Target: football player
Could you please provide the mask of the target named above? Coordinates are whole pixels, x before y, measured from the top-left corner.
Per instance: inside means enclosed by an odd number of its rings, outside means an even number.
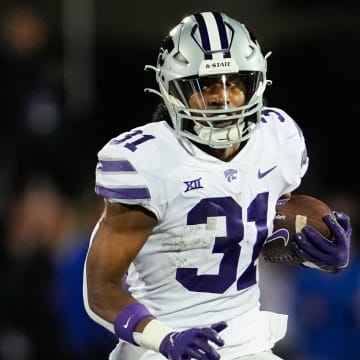
[[[257,262],[263,243],[272,231],[277,199],[299,187],[309,163],[302,131],[290,116],[280,108],[264,107],[263,96],[267,83],[267,59],[254,36],[242,23],[222,13],[204,12],[190,15],[173,28],[163,41],[156,65],[146,67],[155,71],[159,90],[148,90],[159,94],[163,101],[154,116],[156,120],[112,138],[99,152],[96,173],[96,193],[105,199],[105,208],[93,232],[84,269],[84,303],[90,317],[116,335],[120,341],[110,355],[110,360],[183,360],[280,359],[271,351],[275,343],[286,334],[287,315],[260,310]],[[351,227],[349,217],[343,213],[336,213],[336,221],[329,217],[325,219],[335,239],[330,248],[316,231],[304,231],[297,236],[297,253],[309,261],[323,263],[341,269],[348,264]]]

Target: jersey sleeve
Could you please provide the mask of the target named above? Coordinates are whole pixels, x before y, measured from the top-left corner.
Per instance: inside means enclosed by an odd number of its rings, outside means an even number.
[[[143,146],[138,152],[133,152],[126,148],[119,139],[124,138],[126,135],[121,135],[117,138],[113,139],[98,152],[98,162],[96,168],[96,179],[95,190],[96,194],[110,202],[141,206],[154,213],[158,219],[161,212],[158,197],[156,193],[156,189],[161,186],[154,177],[149,176],[147,165],[149,162],[146,157],[146,146]]]
[[[273,140],[280,144],[278,157],[282,162],[282,175],[284,180],[284,186],[282,190],[282,194],[290,193],[291,192],[298,188],[302,180],[308,169],[309,164],[309,160],[305,138],[302,130],[292,117],[289,116],[284,110],[277,108],[266,108],[263,114],[264,116],[263,121],[268,121],[273,123],[276,136]]]

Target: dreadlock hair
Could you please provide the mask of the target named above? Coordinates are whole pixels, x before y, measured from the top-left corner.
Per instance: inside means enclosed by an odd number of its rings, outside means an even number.
[[[171,127],[173,126],[172,123],[168,110],[164,102],[160,102],[155,109],[152,116],[152,122],[166,121]]]

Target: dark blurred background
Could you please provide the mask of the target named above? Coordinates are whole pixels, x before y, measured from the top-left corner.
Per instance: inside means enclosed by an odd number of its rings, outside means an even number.
[[[0,0],[0,151],[2,155],[0,174],[0,360],[41,360],[45,359],[92,360],[106,359],[116,341],[112,335],[88,318],[82,306],[82,268],[91,231],[101,211],[101,203],[94,193],[94,177],[97,151],[111,138],[121,132],[150,121],[159,99],[154,95],[144,93],[144,87],[156,87],[153,73],[144,73],[144,64],[155,64],[162,38],[183,17],[193,12],[211,10],[221,11],[244,22],[256,35],[264,52],[273,52],[268,62],[268,78],[274,82],[265,92],[268,105],[283,108],[300,124],[306,136],[311,165],[300,190],[322,198],[335,208],[346,211],[353,218],[354,236],[350,266],[339,275],[331,275],[305,269],[262,264],[263,307],[290,314],[288,336],[275,347],[286,360],[358,360],[360,347],[360,263],[358,255],[359,189],[356,177],[359,152],[357,148],[358,86],[360,82],[358,53],[360,40],[360,3],[354,0],[322,0],[302,1],[298,0],[190,1],[175,2],[160,0],[131,2],[88,0],[32,0],[26,1]]]

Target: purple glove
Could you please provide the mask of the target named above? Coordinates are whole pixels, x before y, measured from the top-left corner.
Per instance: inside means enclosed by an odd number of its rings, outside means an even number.
[[[159,351],[168,359],[173,360],[186,360],[190,359],[207,360],[219,360],[220,356],[213,346],[208,343],[210,341],[219,346],[223,346],[224,342],[218,334],[220,332],[228,326],[225,322],[219,322],[208,327],[202,328],[191,328],[187,330],[179,332],[173,332],[167,335],[161,342]]]
[[[350,241],[352,230],[351,224],[349,216],[344,213],[334,211],[335,219],[330,215],[325,215],[323,219],[329,228],[333,236],[333,241],[330,241],[322,236],[320,233],[310,226],[305,226],[302,231],[294,235],[294,240],[291,245],[291,250],[298,256],[307,262],[311,262],[324,271],[333,272],[338,272],[347,266],[349,261],[349,257]]]

